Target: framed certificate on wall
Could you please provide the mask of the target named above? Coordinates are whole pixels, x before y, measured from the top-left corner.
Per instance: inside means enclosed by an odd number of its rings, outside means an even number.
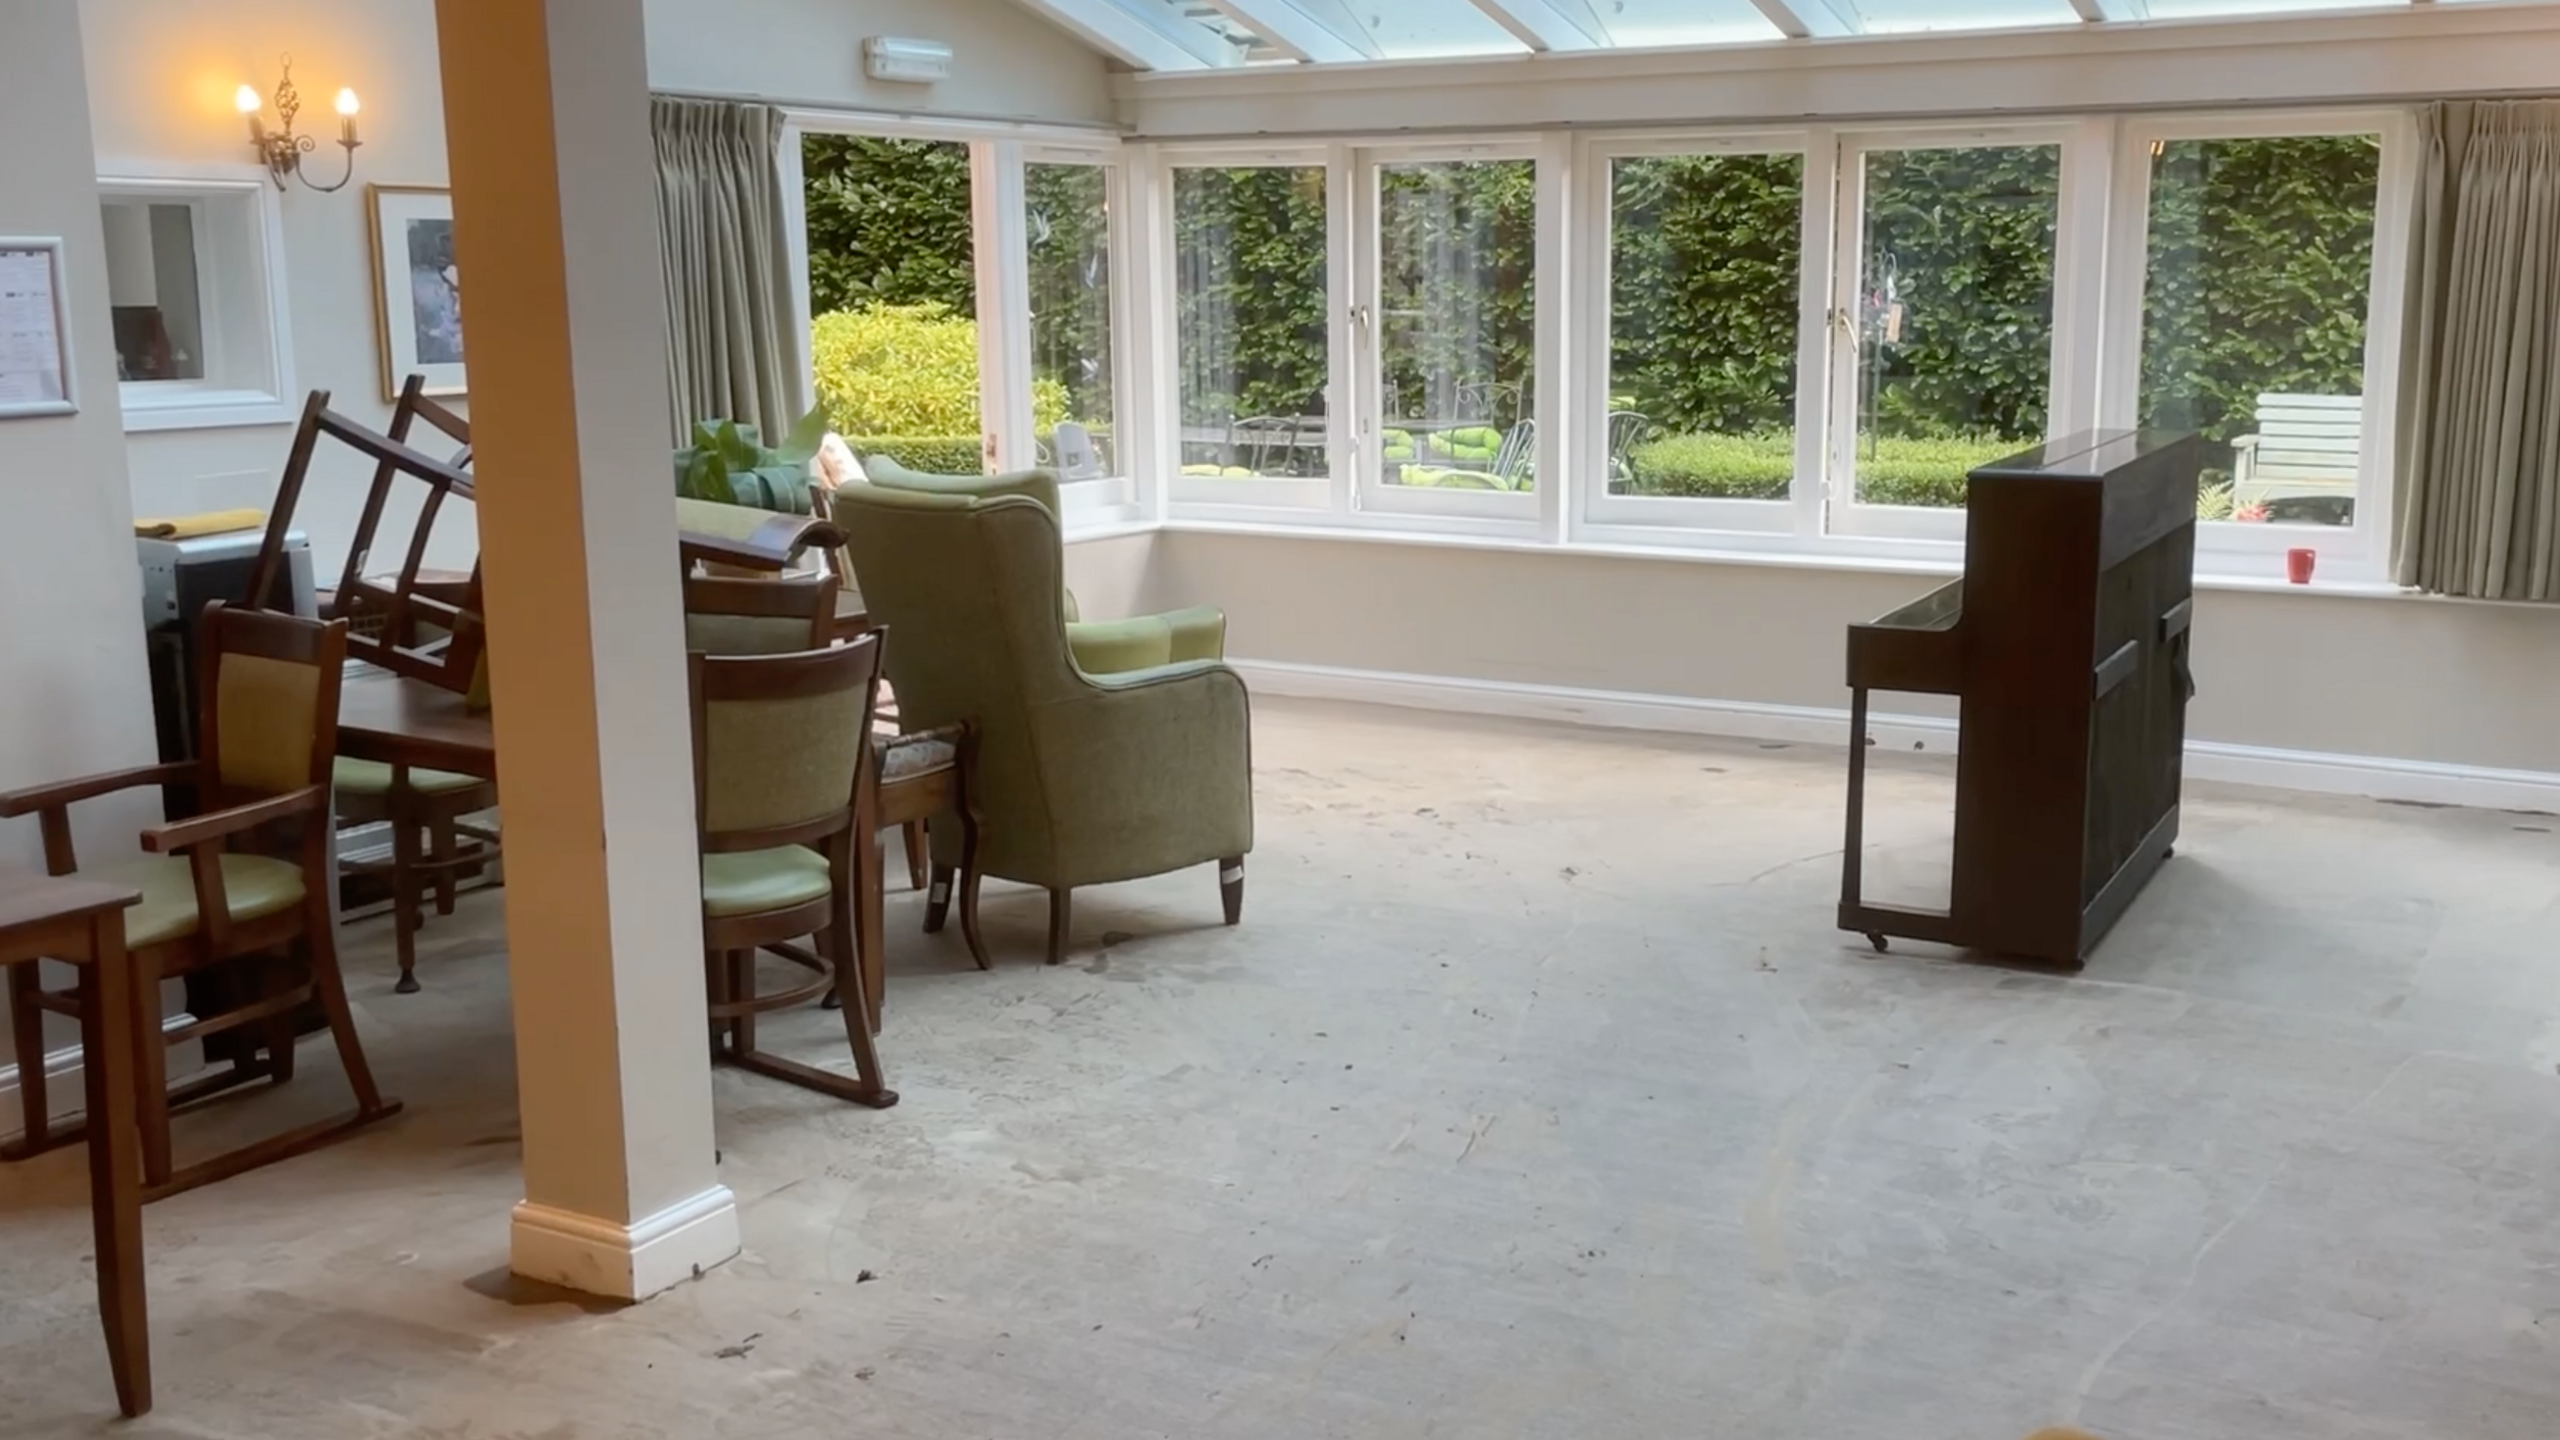
[[[77,410],[69,338],[69,312],[64,293],[63,240],[59,237],[0,237],[0,419],[73,414]]]

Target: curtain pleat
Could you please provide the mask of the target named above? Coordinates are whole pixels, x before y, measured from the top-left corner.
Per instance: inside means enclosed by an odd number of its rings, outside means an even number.
[[[2396,493],[2397,571],[2400,582],[2429,592],[2489,599],[2560,601],[2560,101],[2468,101],[2441,103],[2425,111],[2406,300]]]
[[[660,179],[659,204],[666,299],[671,335],[669,379],[677,446],[687,444],[694,422],[727,419],[757,424],[766,443],[778,443],[795,419],[799,362],[783,233],[783,200],[777,154],[783,119],[773,106],[657,95],[652,102],[652,126]]]

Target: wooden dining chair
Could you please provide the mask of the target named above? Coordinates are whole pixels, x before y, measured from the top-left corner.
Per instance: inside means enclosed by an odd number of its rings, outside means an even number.
[[[314,391],[307,400],[253,573],[251,597],[268,595],[321,441],[327,439],[374,460],[374,469],[329,611],[349,623],[350,656],[466,695],[485,689],[485,632],[478,565],[463,578],[448,578],[426,568],[431,537],[450,500],[476,501],[469,421],[425,394],[425,377],[412,373],[401,390],[386,432],[379,434],[329,409],[329,391]],[[432,885],[438,915],[453,914],[463,872],[490,869],[501,859],[498,832],[470,821],[499,804],[495,782],[468,775],[347,758],[338,760],[333,775],[337,817],[344,827],[382,823],[391,831],[389,860],[346,862],[342,875],[386,875],[390,884],[398,994],[417,992],[415,936],[424,921],[422,891]],[[417,516],[397,567],[388,572],[370,571],[384,519],[404,482],[420,488]],[[460,447],[448,461],[436,461],[408,443],[420,423]]]
[[[844,645],[789,654],[748,656],[689,655],[708,1005],[714,1060],[878,1109],[896,1104],[897,1094],[886,1086],[868,1004],[857,921],[856,812],[883,642],[876,633]],[[767,1052],[757,1043],[756,1016],[816,999],[849,974],[855,1002],[844,1007],[843,1022],[857,1072],[851,1077]],[[758,952],[771,952],[809,971],[806,981],[772,993],[760,989]],[[805,935],[817,939],[815,954],[786,944]]]
[[[214,605],[199,620],[200,759],[142,767],[0,795],[0,816],[38,815],[49,871],[131,883],[144,898],[124,915],[125,943],[133,970],[142,1152],[146,1198],[158,1198],[301,1153],[400,1110],[400,1102],[381,1097],[354,1026],[335,947],[329,902],[329,790],[347,626]],[[173,1169],[169,1118],[174,1107],[260,1077],[282,1083],[293,1075],[297,1012],[315,1003],[324,1015],[357,1102],[355,1110]],[[142,831],[139,844],[151,859],[81,870],[67,814],[71,804],[135,787],[191,784],[204,812]],[[26,1137],[8,1158],[35,1153],[79,1136],[47,1124],[40,1011],[79,1016],[89,990],[43,991],[30,967],[16,967],[9,982]],[[224,1071],[169,1091],[166,1048],[210,1036],[249,1029],[262,1046]],[[164,1032],[157,1005],[161,980],[216,971],[237,1003]],[[288,826],[298,832],[282,845],[291,858],[244,845]]]

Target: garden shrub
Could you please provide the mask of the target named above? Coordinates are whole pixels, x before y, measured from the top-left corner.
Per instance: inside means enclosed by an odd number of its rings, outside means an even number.
[[[973,433],[961,436],[846,436],[847,443],[860,457],[886,457],[909,469],[929,474],[974,475],[984,472],[981,436]]]
[[[882,304],[821,314],[812,323],[811,356],[816,389],[832,428],[842,435],[974,435],[980,431],[977,327],[974,320],[954,314],[937,301],[911,305]],[[1044,379],[1033,384],[1034,425],[1048,430],[1067,417],[1067,392],[1057,381]]]
[[[1695,498],[1782,499],[1788,497],[1795,468],[1794,437],[1784,431],[1741,435],[1687,434],[1664,436],[1638,445],[1629,453],[1631,479],[1620,486],[1621,493]],[[1944,507],[1963,505],[1969,471],[2028,447],[2001,437],[1972,436],[1949,439],[1882,438],[1860,452],[1859,471],[1860,498],[1868,503]]]

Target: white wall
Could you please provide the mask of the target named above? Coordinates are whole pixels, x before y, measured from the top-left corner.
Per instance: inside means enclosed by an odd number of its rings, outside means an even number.
[[[761,98],[784,104],[1105,126],[1114,120],[1107,63],[1099,53],[1010,0],[645,0],[652,84],[659,89]],[[883,35],[942,41],[956,52],[951,78],[930,86],[876,83],[864,77],[861,47],[864,38]]]
[[[1228,610],[1230,656],[1290,664],[1744,704],[1845,710],[1844,631],[1942,583],[1933,576],[1295,536],[1171,530],[1082,557],[1072,567],[1142,611],[1212,603]],[[2560,772],[2560,614],[2539,608],[2417,599],[2214,590],[2198,598],[2192,736],[2223,744],[2511,771]],[[1878,699],[1903,714],[1949,713],[1921,696]]]
[[[108,274],[97,191],[90,167],[79,15],[56,0],[0,0],[0,192],[0,235],[64,238],[79,413],[71,417],[0,420],[0,484],[8,487],[7,525],[0,525],[0,613],[13,617],[0,657],[0,787],[12,789],[152,762],[156,755],[144,654],[140,591],[106,297]],[[159,820],[155,789],[87,803],[72,812],[83,863],[132,858],[139,827]],[[41,869],[42,855],[35,819],[0,821],[0,864]],[[15,1129],[14,1074],[0,1077],[0,1129]]]
[[[79,0],[79,16],[88,35],[87,76],[98,169],[129,176],[260,175],[232,96],[243,82],[271,95],[288,50],[305,108],[299,128],[317,131],[323,142],[307,162],[322,184],[337,178],[341,158],[330,100],[341,86],[355,88],[363,102],[355,179],[336,194],[312,193],[296,181],[280,198],[295,377],[301,391],[327,388],[338,411],[378,429],[390,422],[381,369],[366,185],[443,185],[447,183],[433,7],[410,0],[261,0],[258,4],[147,0]],[[166,515],[271,503],[294,429],[290,424],[135,433],[127,447],[136,513]],[[325,446],[297,519],[311,537],[324,586],[334,581],[372,469],[350,453]],[[438,524],[436,563],[467,567],[476,548],[466,505]],[[386,539],[406,537],[411,510],[400,510],[385,525]]]
[[[340,412],[379,429],[390,419],[381,368],[366,185],[444,186],[447,177],[433,7],[415,0],[80,0],[98,167],[105,173],[141,176],[258,175],[232,95],[242,82],[271,93],[285,51],[323,144],[310,162],[323,182],[338,173],[330,97],[347,85],[364,100],[355,182],[325,196],[294,185],[280,197],[293,353],[299,389],[327,388]],[[1103,124],[1112,114],[1103,58],[1005,0],[648,0],[646,11],[653,86],[861,108]],[[271,503],[293,427],[280,424],[135,434],[128,445],[133,503],[139,513],[162,515]],[[297,518],[310,535],[324,585],[337,574],[371,469],[327,448]],[[932,87],[876,85],[862,78],[861,40],[880,33],[945,40],[958,52],[952,79]],[[467,505],[440,519],[433,563],[466,566],[477,549]],[[384,527],[386,545],[406,537],[411,511],[398,509]]]

